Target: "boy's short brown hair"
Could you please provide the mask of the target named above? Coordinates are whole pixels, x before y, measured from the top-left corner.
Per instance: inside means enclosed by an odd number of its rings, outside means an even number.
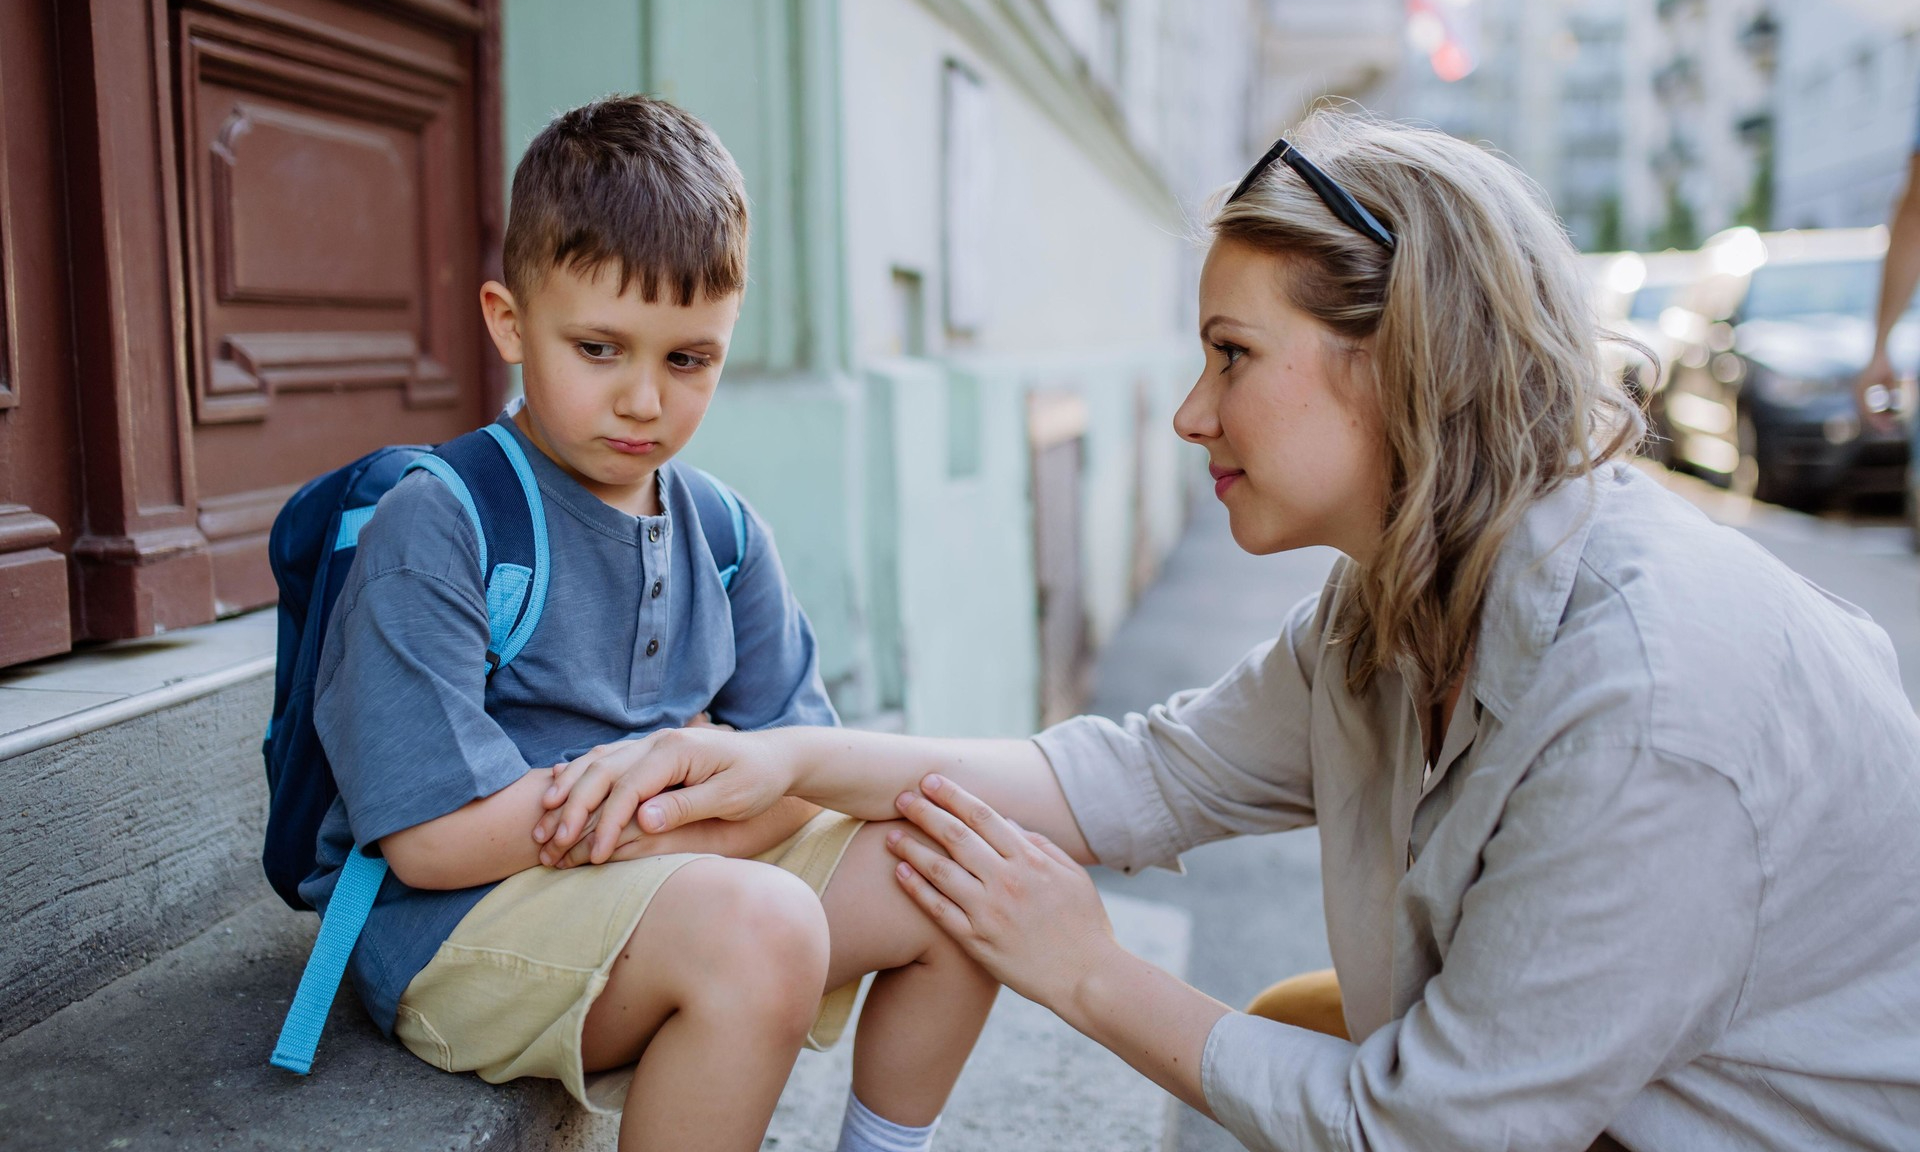
[[[519,300],[555,266],[589,274],[613,260],[619,267],[621,292],[637,279],[643,300],[651,303],[667,293],[679,306],[691,305],[699,294],[716,300],[742,289],[746,281],[749,221],[743,178],[731,156],[707,125],[670,103],[642,95],[610,96],[559,115],[533,139],[515,171],[502,266],[507,287]]]

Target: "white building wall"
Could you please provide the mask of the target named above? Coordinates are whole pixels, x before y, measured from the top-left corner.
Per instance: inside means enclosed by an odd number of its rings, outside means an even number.
[[[1780,161],[1776,169],[1775,224],[1782,227],[1845,227],[1885,223],[1905,176],[1916,137],[1916,97],[1920,95],[1920,3],[1866,3],[1837,0],[1796,0],[1781,9],[1782,28],[1775,110]]]

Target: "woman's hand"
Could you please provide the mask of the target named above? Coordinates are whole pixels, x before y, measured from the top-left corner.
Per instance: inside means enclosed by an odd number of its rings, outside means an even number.
[[[663,833],[648,833],[632,820],[622,828],[607,862],[683,853],[713,854],[736,858],[753,858],[787,840],[821,810],[816,806],[794,797],[783,797],[763,814],[746,821],[708,819],[687,824]],[[592,838],[584,837],[553,866],[562,869],[591,863]]]
[[[684,798],[668,789],[700,784],[701,817],[744,822],[769,811],[790,789],[794,770],[774,733],[740,733],[718,728],[664,729],[641,739],[600,746],[557,770],[541,801],[546,811],[532,830],[543,863],[552,868],[567,858],[577,843],[589,842],[588,862],[599,864],[611,859],[625,829],[637,818],[640,832],[659,833],[688,822]]]
[[[888,835],[889,848],[903,861],[896,869],[898,879],[921,908],[997,980],[1032,1000],[1060,1012],[1074,999],[1087,976],[1124,953],[1114,937],[1105,909],[1089,873],[1046,837],[1024,831],[944,777],[930,774],[921,781],[921,794],[905,793],[898,798],[899,811],[945,850],[943,854],[896,830]]]

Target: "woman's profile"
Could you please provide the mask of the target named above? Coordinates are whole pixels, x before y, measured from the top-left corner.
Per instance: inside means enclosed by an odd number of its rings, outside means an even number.
[[[944,741],[843,731],[668,732],[558,772],[543,829],[601,819],[592,839],[546,844],[549,855],[600,856],[631,818],[652,832],[711,815],[745,819],[787,793],[867,819],[905,813],[939,846],[897,837],[901,884],[984,967],[1258,1149],[1516,1149],[1920,1147],[1920,736],[1885,633],[1732,530],[1716,526],[1632,465],[1641,414],[1600,367],[1597,333],[1569,240],[1536,188],[1502,159],[1438,133],[1322,110],[1261,159],[1212,215],[1199,314],[1207,364],[1174,422],[1181,438],[1204,447],[1237,543],[1255,554],[1328,544],[1343,552],[1323,591],[1220,679],[1118,723],[1083,716],[1023,741]],[[1137,870],[1214,839],[1318,826],[1333,973],[1284,984],[1239,1012],[1118,949],[1084,864]]]

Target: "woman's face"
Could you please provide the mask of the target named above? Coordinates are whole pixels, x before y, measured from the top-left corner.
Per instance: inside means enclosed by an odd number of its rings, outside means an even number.
[[[1385,458],[1366,387],[1367,353],[1344,350],[1327,328],[1286,302],[1286,261],[1231,239],[1212,245],[1200,280],[1200,333],[1207,359],[1205,370],[1174,418],[1177,433],[1208,450],[1217,494],[1229,511],[1234,539],[1246,552],[1266,554],[1313,545],[1330,545],[1365,564],[1380,538],[1387,486]]]

